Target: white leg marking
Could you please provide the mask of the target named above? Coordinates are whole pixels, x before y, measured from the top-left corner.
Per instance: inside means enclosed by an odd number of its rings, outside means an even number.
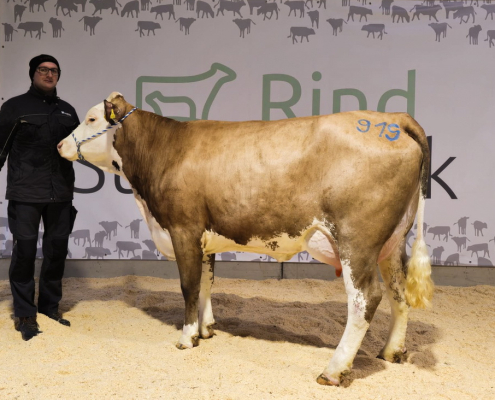
[[[200,336],[205,339],[213,336],[214,332],[211,327],[215,322],[212,309],[211,300],[211,289],[214,278],[213,268],[210,262],[210,258],[207,256],[203,256],[202,270],[201,285],[199,297],[199,316]]]
[[[344,373],[350,372],[354,358],[358,351],[369,325],[365,319],[365,315],[367,303],[362,292],[355,288],[353,283],[349,260],[341,260],[343,269],[343,276],[348,298],[348,318],[345,330],[340,342],[331,360],[322,375],[329,380],[331,384],[338,385],[340,382],[340,376]]]
[[[182,349],[188,348],[192,348],[197,345],[199,333],[198,335],[198,322],[193,323],[195,324],[185,325],[184,324],[182,334],[176,346]]]

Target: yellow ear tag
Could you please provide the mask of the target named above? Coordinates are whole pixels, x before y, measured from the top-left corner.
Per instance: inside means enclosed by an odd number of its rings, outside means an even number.
[[[116,117],[114,112],[112,108],[112,110],[110,116],[111,119],[115,119]]]

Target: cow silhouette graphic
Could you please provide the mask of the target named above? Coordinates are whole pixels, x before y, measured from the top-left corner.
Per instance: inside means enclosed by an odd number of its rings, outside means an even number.
[[[119,11],[117,7],[117,5],[121,7],[122,7],[118,0],[89,0],[89,3],[94,5],[95,9],[92,15],[94,15],[99,11],[101,16],[103,10],[111,9],[111,13],[112,15],[115,11],[117,15],[119,15]]]
[[[343,27],[343,23],[347,23],[344,19],[340,18],[341,19],[335,19],[331,18],[326,20],[331,26],[333,30],[333,35],[336,36],[338,35],[338,32],[342,32]]]
[[[436,16],[437,12],[441,9],[441,6],[439,5],[428,6],[424,5],[415,5],[410,11],[414,11],[412,18],[412,22],[416,17],[419,21],[420,19],[420,15],[425,15],[429,17],[430,22],[432,18],[437,22],[439,22]],[[454,13],[454,17],[455,19],[455,15]]]
[[[125,16],[129,17],[129,14],[133,19],[134,17],[134,12],[136,12],[136,17],[140,16],[139,15],[139,8],[140,10],[139,0],[132,0],[125,4],[121,12],[121,17]]]
[[[95,247],[103,247],[104,240],[107,236],[107,235],[106,231],[100,231],[96,233],[95,234],[92,243],[94,243]]]
[[[61,9],[61,11],[64,16],[68,16],[71,17],[71,11],[77,12],[78,10],[73,0],[57,0],[57,1],[54,7],[56,8],[56,16],[58,16],[58,10]]]
[[[114,238],[117,234],[118,225],[119,226],[123,227],[122,226],[119,222],[115,221],[103,221],[98,223],[103,227],[107,235],[107,239],[111,240],[112,234],[113,233]]]
[[[311,10],[313,11],[308,11],[308,13],[307,13],[310,18],[311,23],[311,27],[313,27],[315,23],[316,25],[317,30],[319,27],[319,11],[317,10]]]
[[[52,29],[52,33],[54,38],[62,37],[61,36],[62,30],[64,30],[63,26],[62,25],[62,21],[57,19],[58,18],[51,17],[49,20],[50,25],[51,23]]]
[[[72,0],[72,3],[75,5],[81,5],[81,11],[84,12],[85,12],[85,6],[87,2],[87,0]]]
[[[294,16],[298,15],[297,14],[297,11],[300,11],[300,18],[303,18],[305,14],[305,7],[309,9],[309,7],[305,4],[304,0],[288,0],[283,3],[289,7],[289,13],[288,15],[289,17],[294,10]]]
[[[390,15],[391,4],[392,4],[394,0],[382,0],[382,2],[379,8],[382,9],[382,14],[385,15]]]
[[[375,38],[375,33],[378,33],[378,39],[382,40],[384,32],[386,34],[388,33],[386,32],[385,31],[385,25],[383,24],[368,24],[363,26],[361,30],[367,32],[367,38],[369,37],[370,33],[374,36],[372,37]]]
[[[355,6],[350,6],[347,21],[351,18],[354,23],[354,15],[356,14],[360,16],[359,22],[361,22],[363,17],[364,17],[366,22],[367,22],[367,16],[369,15],[373,15],[373,14],[372,10],[365,7]]]
[[[397,17],[397,24],[400,20],[400,22],[404,22],[404,19],[408,24],[410,21],[410,17],[406,9],[402,7],[393,5],[395,6],[392,6],[392,22],[395,22],[395,17]]]
[[[491,49],[492,45],[495,45],[495,30],[488,30],[487,33],[487,39],[485,39],[485,41],[489,41],[489,46]]]
[[[429,25],[434,31],[436,35],[435,40],[436,41],[440,42],[441,37],[445,38],[447,33],[447,27],[452,28],[448,23],[444,22],[442,23],[430,23]]]
[[[488,243],[482,243],[478,244],[475,244],[467,247],[467,251],[471,251],[471,258],[475,253],[477,257],[479,257],[478,252],[483,252],[483,257],[487,256],[489,257],[490,256],[489,254]]]
[[[460,20],[460,24],[464,23],[462,22],[468,23],[469,21],[470,16],[472,16],[473,21],[472,21],[474,24],[475,20],[475,15],[476,13],[473,6],[466,6],[468,7],[463,7],[456,10],[453,15],[453,19],[459,18]],[[464,17],[466,17],[466,19],[464,22]]]
[[[487,229],[487,223],[479,221],[475,221],[472,225],[473,225],[474,229],[475,236],[479,236],[480,233],[482,237],[483,236],[483,229]]]
[[[468,217],[461,217],[454,225],[458,224],[458,233],[461,234],[466,234],[467,220],[470,218]]]
[[[14,8],[14,22],[17,22],[17,17],[19,17],[19,22],[22,22],[22,16],[24,12],[27,7],[22,5],[15,5]]]
[[[139,31],[140,35],[141,38],[144,34],[143,31],[147,29],[147,35],[148,37],[151,30],[155,36],[155,29],[161,29],[161,28],[160,24],[152,21],[138,21],[137,26],[138,24],[138,28],[134,31]]]
[[[140,222],[143,220],[141,219],[135,219],[127,226],[124,228],[130,228],[131,238],[139,238],[139,234]]]
[[[214,13],[212,7],[207,3],[203,1],[199,0],[198,0],[196,4],[196,8],[197,18],[199,18],[201,12],[201,19],[202,17],[203,19],[206,14],[206,18],[210,17],[214,18]]]
[[[116,250],[114,250],[114,253],[118,251],[118,255],[119,259],[123,256],[123,251],[127,251],[126,257],[129,257],[130,252],[132,252],[133,256],[136,256],[135,251],[140,249],[142,248],[140,244],[135,242],[127,241],[117,241],[116,244]]]
[[[201,74],[191,76],[171,77],[141,76],[137,79],[136,90],[137,102],[137,107],[142,108],[143,100],[151,107],[156,114],[165,116],[181,121],[201,119],[208,119],[209,112],[213,102],[222,86],[236,78],[236,73],[231,69],[220,63],[213,63],[209,71]],[[167,84],[177,85],[178,84],[196,94],[194,90],[194,83],[204,82],[211,83],[213,87],[210,91],[203,108],[198,114],[198,106],[193,98],[184,95],[174,96],[164,96],[162,92],[167,92]],[[159,102],[165,104],[183,104],[189,109],[188,116],[172,116],[162,111]],[[143,85],[151,83],[156,87],[160,84],[160,90],[156,90],[150,93],[143,98]]]
[[[441,265],[442,261],[441,262],[441,257],[444,250],[444,248],[443,246],[439,246],[439,247],[434,248],[432,252],[432,263],[434,263],[440,265]]]
[[[152,13],[157,13],[155,14],[155,18],[156,20],[159,14],[161,18],[162,21],[163,19],[163,13],[168,13],[168,19],[170,20],[172,16],[175,21],[175,17],[174,6],[173,4],[167,4],[165,5],[161,5],[152,7],[150,11]]]
[[[243,1],[245,0],[235,1],[223,0],[219,0],[219,1],[214,7],[214,8],[218,6],[219,6],[216,16],[218,16],[220,12],[224,15],[224,11],[232,11],[233,13],[234,18],[236,13],[237,14],[243,19],[240,9],[247,4]]]
[[[251,25],[251,23],[255,25],[257,25],[250,19],[234,19],[233,21],[238,27],[240,31],[240,37],[244,38],[245,32],[250,33]]]
[[[460,261],[460,254],[458,253],[453,253],[455,254],[451,254],[445,259],[444,264],[446,266],[458,266]]]
[[[82,258],[92,259],[90,258],[92,257],[96,257],[96,259],[102,259],[106,256],[110,255],[112,253],[109,249],[101,247],[86,247],[85,250],[85,254]]]
[[[82,246],[86,246],[86,243],[91,244],[90,232],[89,229],[84,229],[80,230],[77,230],[72,232],[68,237],[73,238],[75,244],[78,246],[80,245],[80,241],[83,240]]]
[[[272,18],[274,11],[276,14],[276,18],[278,21],[278,11],[281,11],[276,3],[265,3],[265,4],[259,7],[257,11],[257,15],[263,14],[263,19],[264,21],[267,17],[269,20]],[[270,14],[269,16],[267,15]]]
[[[253,11],[255,7],[256,8],[263,6],[264,4],[268,4],[266,0],[247,0],[250,11],[250,15],[253,15]]]
[[[493,18],[495,11],[495,4],[484,4],[479,8],[485,9],[485,10],[487,13],[485,19],[485,20],[489,17],[487,16],[491,16],[491,20],[493,20]]]
[[[478,45],[478,38],[479,34],[482,29],[483,28],[479,25],[474,25],[476,26],[471,27],[468,32],[468,35],[466,35],[466,38],[469,37],[469,44]]]
[[[190,33],[190,25],[197,20],[194,18],[189,18],[181,17],[177,19],[176,22],[179,22],[180,31],[184,31],[186,36],[187,35]]]
[[[436,227],[431,227],[428,229],[428,233],[432,233],[433,235],[433,241],[437,236],[440,240],[442,235],[444,236],[443,240],[448,242],[448,237],[451,236],[450,231],[450,227],[448,226],[434,226]]]
[[[2,23],[3,26],[4,24],[4,37],[6,42],[12,41],[13,37],[13,31],[18,32],[13,26],[7,23]]]
[[[459,9],[464,7],[464,2],[462,1],[452,1],[448,2],[442,2],[446,12],[446,19],[449,19],[450,12],[454,12],[458,10]]]
[[[95,33],[95,28],[98,23],[102,20],[102,18],[98,16],[83,16],[79,22],[84,21],[84,30],[87,31],[89,27],[90,36],[94,35]]]
[[[297,36],[301,36],[301,40],[300,43],[302,43],[304,38],[306,38],[308,43],[309,41],[309,37],[310,35],[314,35],[315,33],[314,29],[306,27],[291,27],[290,29],[290,33],[288,37],[289,38],[293,37],[292,38],[292,42],[293,44],[297,42]]]
[[[36,32],[38,33],[34,36],[41,40],[41,33],[46,33],[43,28],[43,22],[23,22],[18,25],[17,29],[21,29],[24,30],[24,38],[29,31],[31,39],[33,37],[31,33]]]
[[[456,243],[457,247],[457,251],[462,251],[463,247],[465,250],[467,246],[467,242],[470,241],[467,237],[452,237],[452,240]]]
[[[40,8],[41,6],[46,13],[45,5],[44,7],[44,5],[47,0],[29,0],[29,10],[30,12],[34,12],[34,6],[38,5],[37,12],[41,11],[40,10]],[[25,4],[27,2],[26,0]]]

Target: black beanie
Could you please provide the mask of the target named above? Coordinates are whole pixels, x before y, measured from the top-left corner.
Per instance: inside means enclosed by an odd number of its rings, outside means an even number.
[[[29,65],[29,75],[31,79],[31,81],[33,81],[33,77],[36,70],[39,65],[45,62],[51,62],[57,65],[59,72],[58,79],[60,79],[60,77],[61,73],[59,64],[57,60],[52,56],[44,54],[35,57],[30,60]]]

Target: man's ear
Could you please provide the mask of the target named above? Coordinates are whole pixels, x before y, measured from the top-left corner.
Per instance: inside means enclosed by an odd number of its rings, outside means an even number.
[[[114,121],[116,117],[114,111],[114,107],[115,107],[112,103],[107,101],[108,100],[104,100],[105,118],[107,121],[113,124],[115,124],[115,121]]]

